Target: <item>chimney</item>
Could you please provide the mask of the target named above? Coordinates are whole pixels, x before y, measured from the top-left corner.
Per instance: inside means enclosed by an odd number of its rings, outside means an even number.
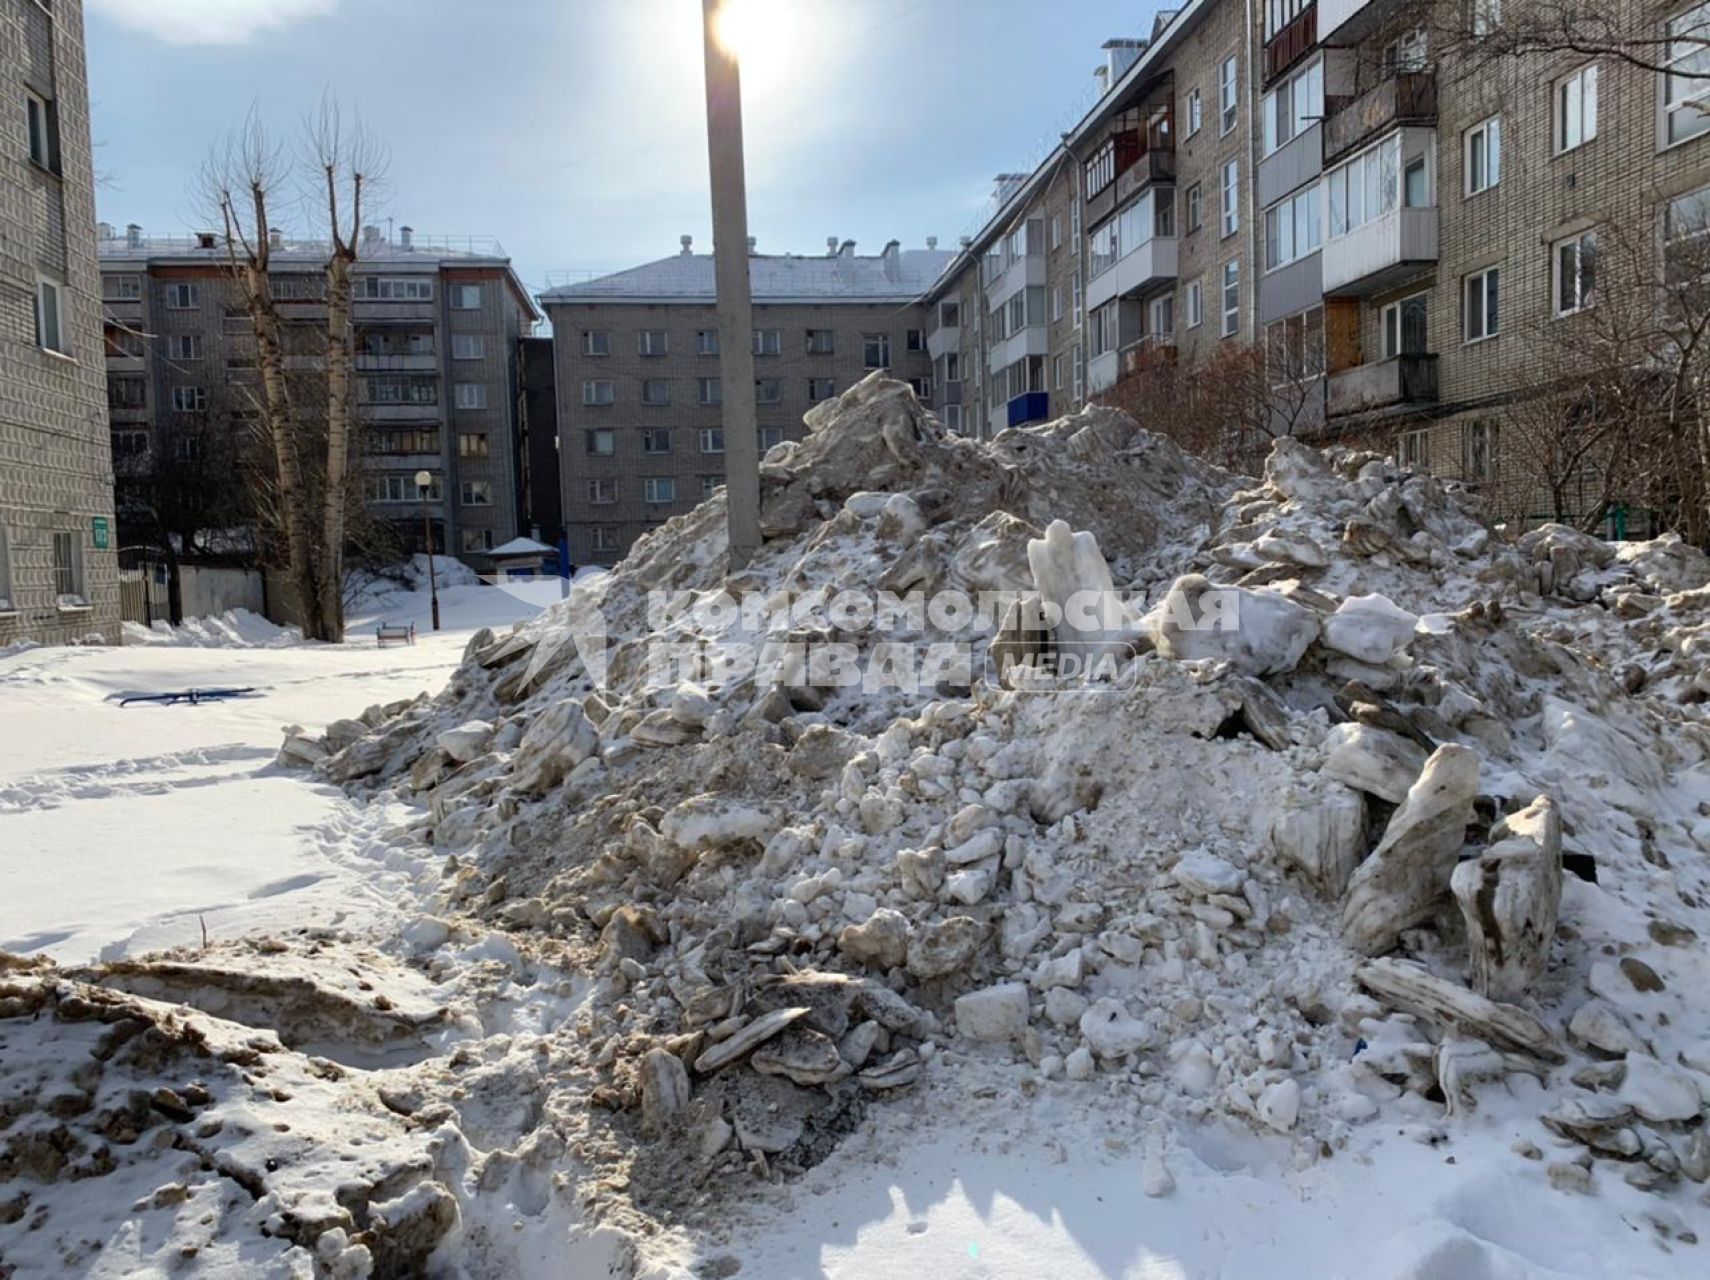
[[[133,222],[126,227],[126,237],[127,247],[138,250],[142,245],[142,229],[140,225]]]
[[[213,249],[216,244],[216,236],[211,232],[199,232],[196,237],[198,248],[203,249]]]
[[[681,256],[692,256],[693,251],[692,247],[693,243],[693,239],[692,235],[685,234],[680,237],[680,252]]]
[[[413,250],[413,228],[407,225],[399,227],[400,248],[404,251],[408,252]]]
[[[757,237],[750,235],[747,239],[747,247],[749,255],[754,255],[757,247]]]
[[[380,229],[373,225],[365,225],[362,229],[362,243],[365,249],[372,250],[380,245],[382,237]]]
[[[1113,38],[1105,42],[1102,48],[1106,55],[1104,80],[1106,88],[1112,87],[1137,60],[1147,47],[1147,40],[1133,38]]]
[[[856,242],[852,239],[845,239],[841,244],[839,251],[839,256],[846,259],[851,259],[855,256]]]
[[[838,236],[834,235],[827,237],[826,241],[828,256],[836,256],[838,252],[840,241]]]
[[[881,255],[883,272],[888,280],[895,281],[899,276],[900,253],[900,241],[893,239],[886,244]]]
[[[274,250],[282,250],[284,246],[283,233],[279,227],[270,228],[269,238],[270,248]]]
[[[1024,173],[1003,173],[996,176],[993,199],[1000,205],[1005,204],[1021,187],[1026,181],[1029,175]]]
[[[106,241],[114,238],[114,229],[111,223],[102,221],[97,223],[97,235],[99,240]]]
[[[1100,64],[1093,69],[1093,73],[1098,89],[1098,94],[1101,98],[1108,92],[1110,85],[1110,79],[1109,68],[1107,64]]]
[[[926,239],[926,246],[929,251],[936,250],[938,245],[938,237],[929,235]]]

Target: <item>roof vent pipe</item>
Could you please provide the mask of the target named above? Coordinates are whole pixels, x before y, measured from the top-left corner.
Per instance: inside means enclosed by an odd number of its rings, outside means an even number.
[[[680,256],[692,256],[692,251],[693,239],[692,235],[685,234],[680,236]]]

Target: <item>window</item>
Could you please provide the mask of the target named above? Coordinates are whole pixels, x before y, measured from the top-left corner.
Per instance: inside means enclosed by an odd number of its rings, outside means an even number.
[[[493,534],[491,529],[482,529],[464,528],[460,534],[462,550],[466,553],[479,553],[491,551],[493,544]]]
[[[725,449],[723,428],[701,428],[698,434],[699,451],[706,455],[722,454]]]
[[[698,402],[703,405],[716,405],[722,403],[722,393],[721,380],[716,377],[698,379]]]
[[[1424,208],[1430,205],[1428,162],[1426,156],[1420,155],[1407,162],[1403,169],[1402,182],[1402,198],[1404,206],[1410,208]]]
[[[663,330],[643,330],[638,332],[638,355],[645,357],[661,357],[668,354],[668,332]]]
[[[170,337],[168,349],[170,357],[178,361],[192,361],[201,359],[201,339],[199,334],[178,334]]]
[[[368,486],[367,491],[369,501],[380,503],[397,503],[422,501],[437,502],[443,499],[442,477],[435,472],[432,477],[425,496],[415,482],[413,474],[401,472],[372,474],[367,479]]]
[[[1316,306],[1266,326],[1265,335],[1266,372],[1271,385],[1276,388],[1307,382],[1322,375],[1325,365],[1323,308]]]
[[[891,359],[889,334],[864,334],[863,339],[863,350],[864,366],[869,369],[880,369],[889,367]]]
[[[1236,55],[1230,55],[1224,59],[1220,66],[1219,79],[1220,136],[1225,136],[1235,129],[1238,117],[1238,76]]]
[[[593,529],[592,547],[597,552],[607,552],[617,550],[618,542],[617,530],[608,526],[597,526]]]
[[[1381,344],[1382,358],[1387,359],[1402,355],[1424,354],[1428,352],[1427,318],[1428,312],[1428,299],[1426,294],[1421,293],[1384,306],[1380,312]]]
[[[466,480],[461,482],[459,496],[460,506],[492,506],[491,482],[484,480]]]
[[[36,323],[37,343],[42,349],[60,354],[68,354],[69,348],[65,332],[63,309],[64,286],[59,282],[43,278],[38,281],[36,304]]]
[[[57,604],[61,607],[84,607],[87,603],[84,594],[84,579],[81,543],[77,534],[64,531],[56,531],[52,534],[54,581]]]
[[[593,478],[588,481],[588,500],[591,505],[608,505],[616,502],[616,480],[612,478]]]
[[[142,296],[142,284],[140,276],[128,274],[124,275],[103,275],[103,296],[105,300],[122,301],[133,301],[140,300]]]
[[[402,301],[431,301],[434,296],[434,280],[430,277],[393,277],[361,276],[354,282],[353,295],[357,300]],[[477,289],[477,307],[479,298]]]
[[[1502,20],[1502,0],[1470,0],[1470,28],[1473,35],[1480,37],[1488,36],[1500,27]]]
[[[610,331],[600,331],[590,330],[583,332],[583,352],[585,356],[594,357],[602,357],[610,354]]]
[[[958,301],[941,301],[938,310],[940,326],[948,328],[960,327],[960,305]]]
[[[1555,148],[1558,153],[1569,151],[1595,138],[1597,132],[1598,72],[1596,64],[1590,64],[1576,71],[1558,83],[1555,90]]]
[[[784,432],[782,427],[761,427],[758,432],[758,446],[762,456],[771,449],[782,443],[784,439]]]
[[[193,413],[205,412],[207,407],[207,394],[205,388],[198,386],[175,386],[172,390],[172,406],[176,412]]]
[[[1061,213],[1051,215],[1050,224],[1050,233],[1049,248],[1054,251],[1060,248],[1062,242],[1063,230]]]
[[[1188,282],[1185,293],[1186,327],[1192,329],[1200,327],[1203,322],[1203,282],[1197,278]]]
[[[826,329],[809,329],[806,333],[806,353],[812,355],[831,355],[835,353],[834,331]]]
[[[781,352],[781,329],[755,329],[753,333],[753,354],[757,356],[778,356]]]
[[[1706,246],[1710,244],[1710,186],[1673,198],[1665,207],[1663,215],[1663,250],[1666,282],[1674,284],[1704,277],[1706,268]]]
[[[1070,208],[1071,216],[1071,243],[1073,255],[1079,256],[1082,250],[1081,240],[1082,222],[1082,209],[1078,200],[1071,204]]]
[[[474,459],[489,457],[489,436],[484,433],[462,432],[458,434],[458,453],[461,458]]]
[[[5,526],[0,525],[0,613],[14,612],[15,608],[11,569],[9,533]]]
[[[1500,268],[1492,267],[1483,271],[1466,276],[1463,281],[1463,338],[1469,343],[1496,336],[1500,330]]]
[[[834,380],[830,378],[810,378],[808,382],[808,400],[815,403],[831,399],[835,395],[834,386]]]
[[[701,479],[701,499],[704,501],[711,498],[724,484],[724,477],[716,475],[703,475]]]
[[[590,429],[585,432],[585,450],[588,455],[609,457],[615,455],[615,433],[611,428]]]
[[[701,356],[718,356],[720,351],[717,331],[712,329],[697,330],[696,338],[697,354]]]
[[[1334,239],[1391,213],[1397,208],[1400,194],[1400,135],[1395,135],[1332,171],[1328,175],[1329,238]]]
[[[1554,315],[1567,316],[1593,305],[1596,273],[1596,232],[1588,231],[1555,244],[1553,249],[1554,295]]]
[[[1387,74],[1420,72],[1426,68],[1428,61],[1426,32],[1421,28],[1414,28],[1388,43],[1382,51],[1381,67]]]
[[[1501,122],[1499,117],[1492,117],[1466,131],[1464,146],[1465,191],[1468,196],[1477,194],[1496,186],[1500,180],[1501,162]]]
[[[439,434],[436,429],[381,429],[370,432],[368,440],[368,453],[389,456],[427,454],[438,454],[440,446]]]
[[[950,432],[960,433],[962,429],[962,407],[959,403],[944,406],[942,410],[943,423]]]
[[[482,305],[482,287],[478,285],[459,284],[450,286],[450,305],[453,310],[478,310]]]
[[[1486,420],[1467,422],[1463,428],[1463,462],[1465,479],[1475,481],[1488,481],[1496,479],[1498,430],[1496,423]]]
[[[111,408],[143,408],[146,404],[146,381],[141,378],[109,378],[108,383],[108,397]]]
[[[486,385],[482,383],[456,383],[454,387],[454,404],[457,409],[466,410],[481,410],[487,407]],[[611,384],[607,382],[603,384],[609,389]]]
[[[1264,25],[1264,38],[1267,43],[1272,39],[1312,5],[1313,0],[1265,0]]]
[[[607,379],[583,381],[583,405],[588,406],[608,406],[614,403],[613,383]]]
[[[166,291],[166,305],[168,309],[179,310],[195,309],[199,307],[199,286],[194,283],[179,282],[168,285]]]
[[[643,494],[645,502],[651,504],[668,504],[675,501],[675,479],[671,477],[646,477],[643,482]]]
[[[1202,189],[1200,183],[1194,183],[1186,189],[1184,197],[1184,234],[1190,234],[1201,229],[1203,222]]]
[[[437,380],[427,377],[394,377],[370,377],[363,380],[363,398],[365,403],[392,404],[437,405],[439,397]],[[228,359],[228,367],[233,363]]]
[[[644,405],[657,406],[667,405],[670,401],[669,388],[669,381],[665,379],[646,379],[642,381],[641,401]]]
[[[1710,92],[1710,4],[1700,4],[1668,22],[1666,30],[1669,42],[1665,50],[1664,105],[1664,145],[1672,145],[1710,130],[1710,105],[1703,101]]]
[[[147,431],[131,430],[112,432],[112,443],[113,453],[116,458],[139,457],[145,456],[149,450],[149,436]],[[4,586],[0,583],[0,594],[4,594]]]
[[[452,359],[457,360],[476,360],[484,357],[484,338],[480,335],[453,334],[452,339]]]
[[[1052,357],[1052,390],[1060,392],[1064,388],[1066,369],[1066,356],[1061,353]]]
[[[912,328],[905,331],[905,350],[912,353],[922,352],[925,348],[923,330]]]
[[[1320,193],[1319,184],[1315,182],[1265,211],[1265,267],[1267,271],[1277,269],[1317,251],[1321,247],[1322,237]]]
[[[1226,338],[1235,335],[1238,331],[1240,319],[1240,293],[1239,260],[1231,260],[1224,265],[1223,274],[1221,336]]]
[[[1263,136],[1264,154],[1269,155],[1324,118],[1324,67],[1322,59],[1314,59],[1310,65],[1296,72],[1265,96],[1263,104]]]
[[[1239,179],[1238,160],[1232,159],[1224,164],[1222,170],[1222,236],[1227,237],[1236,233],[1239,228]]]
[[[1203,105],[1201,91],[1196,87],[1187,93],[1185,103],[1186,125],[1185,136],[1191,138],[1199,132],[1203,122]]]
[[[1397,460],[1402,467],[1417,471],[1427,471],[1429,429],[1420,428],[1400,432],[1397,441]]]
[[[1103,192],[1115,180],[1117,160],[1115,138],[1110,138],[1103,143],[1083,167],[1085,195],[1088,200]]]
[[[642,433],[642,453],[649,455],[663,455],[672,453],[672,435],[669,428],[647,428]]]
[[[1084,373],[1083,350],[1082,345],[1078,343],[1073,348],[1071,364],[1073,380],[1073,398],[1078,403],[1084,398]]]
[[[1157,340],[1173,337],[1174,331],[1174,293],[1167,293],[1150,301],[1148,314],[1149,336]]]
[[[947,352],[943,358],[944,366],[943,379],[948,383],[960,383],[960,373],[959,352]]]
[[[26,107],[29,153],[30,159],[40,167],[56,173],[60,171],[56,113],[51,103],[37,94],[26,91]]]
[[[775,404],[781,402],[781,380],[776,378],[757,379],[755,384],[756,396],[756,403],[761,404]]]
[[[1061,286],[1052,286],[1051,294],[1050,317],[1052,322],[1060,321],[1063,313],[1063,298]]]

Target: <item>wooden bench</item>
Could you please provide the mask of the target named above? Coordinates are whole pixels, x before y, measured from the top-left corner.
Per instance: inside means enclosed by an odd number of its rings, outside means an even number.
[[[377,646],[383,648],[390,644],[415,644],[416,630],[414,624],[382,624],[376,627]]]

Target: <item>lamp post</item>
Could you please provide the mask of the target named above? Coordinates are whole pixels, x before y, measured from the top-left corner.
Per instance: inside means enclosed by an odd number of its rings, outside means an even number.
[[[721,15],[729,0],[703,0],[703,29],[717,321],[719,334],[722,413],[730,568],[743,569],[760,546],[759,511],[758,443],[741,106],[740,70],[737,52],[720,39]]]
[[[437,593],[437,582],[434,564],[430,512],[427,504],[433,477],[426,469],[416,472],[415,479],[423,509],[424,539],[429,569],[432,629],[436,632],[440,630],[440,611]]]

